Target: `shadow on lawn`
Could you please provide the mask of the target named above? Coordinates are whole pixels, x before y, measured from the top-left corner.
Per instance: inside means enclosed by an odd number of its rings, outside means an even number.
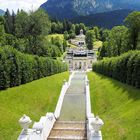
[[[96,73],[98,77],[99,75],[100,79],[108,80],[113,86],[114,86],[115,90],[122,90],[122,92],[124,92],[128,94],[129,98],[132,98],[134,100],[140,100],[140,89],[134,87],[126,84],[125,83],[121,83],[121,82],[106,76]]]

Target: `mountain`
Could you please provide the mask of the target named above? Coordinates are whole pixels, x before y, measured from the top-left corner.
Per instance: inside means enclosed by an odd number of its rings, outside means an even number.
[[[72,0],[48,0],[48,1],[41,5],[40,7],[44,9],[51,17],[53,17],[61,19],[75,17],[79,15],[75,12],[77,11],[74,11]]]
[[[3,16],[5,12],[4,11],[0,9],[0,17],[2,14]]]
[[[50,16],[60,19],[68,18],[73,18],[79,16],[84,16],[98,13],[102,13],[117,10],[129,9],[132,10],[140,10],[140,4],[139,0],[49,0],[40,6],[40,7],[47,11]]]
[[[83,23],[88,26],[96,26],[105,28],[109,28],[109,29],[115,26],[119,25],[123,25],[125,23],[123,22],[125,18],[126,18],[128,14],[132,12],[133,11],[128,9],[125,9],[121,10],[113,10],[115,11],[101,13],[93,14],[85,16],[79,16],[69,20],[72,21],[74,23]]]

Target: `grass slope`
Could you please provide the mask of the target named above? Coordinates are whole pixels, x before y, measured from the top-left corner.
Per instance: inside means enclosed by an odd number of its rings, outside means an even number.
[[[103,46],[103,42],[101,41],[95,41],[93,44],[94,49],[98,49],[102,47]]]
[[[62,34],[50,34],[52,35],[48,35],[46,38],[46,39],[51,40],[51,38],[60,38],[58,39],[62,42],[60,43],[63,43],[64,37],[64,35]],[[76,46],[72,44],[71,44],[67,41],[69,47],[72,48],[77,48],[77,46]]]
[[[60,38],[58,39],[62,42],[60,43],[63,43],[64,38],[63,34],[53,34],[46,36],[46,39],[51,40],[52,38],[56,39],[54,38]]]
[[[96,113],[95,114],[95,115],[99,115],[104,121],[105,125],[104,125],[102,130],[103,134],[103,139],[106,140],[139,140],[140,138],[140,90],[124,84],[110,78],[91,72],[88,75],[90,82],[91,99],[92,105],[92,112]]]
[[[0,91],[0,140],[15,140],[20,133],[21,129],[18,123],[19,118],[25,113],[26,114],[31,117],[32,121],[38,121],[42,115],[44,115],[48,112],[54,112],[57,101],[59,96],[63,81],[65,78],[68,79],[68,73],[66,72],[64,73],[63,73],[44,78],[21,86],[8,89],[4,91]]]

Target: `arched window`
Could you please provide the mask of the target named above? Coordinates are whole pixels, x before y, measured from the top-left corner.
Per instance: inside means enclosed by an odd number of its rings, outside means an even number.
[[[77,62],[75,62],[75,69],[77,69]]]
[[[79,62],[79,69],[82,69],[82,62]]]
[[[84,66],[86,66],[86,62],[84,62]]]
[[[90,62],[92,65],[92,60]]]

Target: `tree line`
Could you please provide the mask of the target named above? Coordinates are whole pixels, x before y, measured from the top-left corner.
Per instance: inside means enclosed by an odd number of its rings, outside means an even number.
[[[101,49],[100,47],[99,53],[99,57],[100,61],[94,64],[93,65],[93,71],[100,73],[113,78],[127,84],[140,88],[140,39],[140,12],[134,12],[131,13],[126,17],[125,22],[125,26],[117,26],[113,28],[110,30],[105,29],[100,31],[100,38],[103,42],[103,45]]]
[[[110,30],[106,29],[100,30],[101,41],[103,41],[103,45],[101,49],[100,47],[99,54],[99,59],[104,59],[102,58],[107,57],[118,56],[124,53],[129,51],[130,50],[139,50],[140,48],[140,12],[138,12],[134,11],[127,16],[124,21],[125,25],[123,26],[116,26],[114,27]]]
[[[16,15],[14,12],[11,14],[8,9],[5,13],[5,15],[0,17],[0,46],[4,46],[7,45],[11,46],[15,48],[19,51],[23,53],[31,54],[46,57],[51,57],[55,58],[58,57],[63,54],[67,45],[65,40],[62,42],[58,39],[54,41],[52,40],[47,40],[46,37],[48,34],[52,33],[51,30],[52,23],[47,14],[47,13],[40,9],[34,12],[32,11],[28,13],[22,10],[19,10]]]
[[[57,57],[59,57],[65,52],[67,45],[66,40],[62,40],[61,42],[59,38],[54,38],[48,39],[48,36],[51,31],[51,22],[47,14],[47,13],[40,9],[36,11],[32,11],[28,13],[22,10],[18,10],[17,14],[13,13],[11,14],[8,9],[4,16],[0,16],[0,89],[5,89],[7,88],[16,86],[27,83],[40,78],[50,75],[65,71],[67,70],[67,65],[64,63],[57,60]]]
[[[35,80],[51,75],[58,73],[63,72],[67,70],[67,65],[64,63],[50,58],[44,57],[40,57],[36,55],[31,55],[22,53],[18,51],[12,47],[6,46],[2,47],[0,47],[0,89],[5,89],[11,87],[18,86],[32,81]]]

